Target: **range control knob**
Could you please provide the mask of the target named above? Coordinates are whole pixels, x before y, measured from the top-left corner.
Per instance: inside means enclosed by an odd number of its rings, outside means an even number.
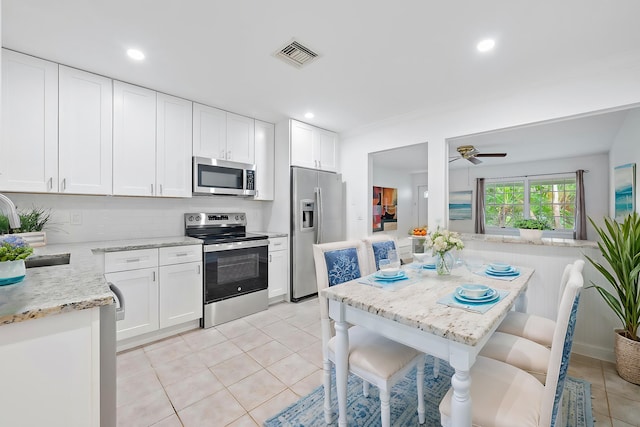
[[[201,218],[199,215],[195,217],[196,222],[197,221],[200,221],[201,219]]]
[[[193,221],[194,219],[193,215],[189,216],[188,219],[189,221]]]

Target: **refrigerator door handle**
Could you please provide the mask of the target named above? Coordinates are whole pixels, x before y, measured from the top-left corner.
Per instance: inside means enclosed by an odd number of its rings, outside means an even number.
[[[316,216],[317,220],[317,224],[316,245],[323,242],[322,236],[323,230],[323,204],[321,188],[316,186],[315,191],[316,201],[317,214]]]

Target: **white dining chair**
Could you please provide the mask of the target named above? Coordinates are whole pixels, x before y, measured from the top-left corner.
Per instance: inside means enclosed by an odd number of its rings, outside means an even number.
[[[472,422],[473,426],[494,427],[558,427],[562,419],[561,406],[563,390],[568,368],[580,295],[583,285],[582,272],[572,271],[562,297],[551,347],[551,352],[548,365],[546,383],[542,384],[532,375],[512,365],[486,357],[478,356],[470,372],[471,378],[470,394],[472,410]],[[441,424],[445,427],[451,426],[451,406],[452,390],[450,389],[440,403]]]
[[[527,372],[534,376],[544,385],[546,380],[549,359],[551,354],[550,348],[526,338],[502,332],[495,332],[485,345],[480,353],[480,355],[504,362],[510,364]],[[565,273],[563,277],[561,285],[563,292],[566,291],[566,285],[572,272],[582,273],[584,261],[580,260],[576,260],[573,264],[569,264],[565,269]],[[558,298],[561,302],[563,294]],[[553,322],[554,330],[557,322]]]
[[[365,250],[367,258],[369,272],[373,273],[379,269],[379,263],[380,259],[386,259],[388,250],[396,250],[396,251],[400,257],[399,248],[395,236],[381,234],[379,235],[370,236],[362,240],[365,245]]]
[[[510,311],[497,329],[497,332],[505,333],[528,339],[546,347],[550,347],[556,323],[554,320],[541,316],[514,311]],[[583,260],[577,260],[573,263],[566,266],[562,275],[558,292],[558,306],[564,291],[572,268],[578,268],[581,272],[585,264]]]
[[[348,329],[349,349],[347,370],[363,380],[363,394],[368,397],[368,383],[378,386],[380,392],[381,422],[383,427],[390,427],[390,389],[413,368],[417,368],[417,389],[418,397],[417,408],[420,424],[425,422],[424,391],[424,355],[419,351],[384,337],[361,326],[353,326]],[[313,250],[321,314],[323,363],[324,413],[326,424],[331,423],[333,416],[331,409],[331,363],[335,363],[335,332],[328,312],[329,306],[328,300],[320,294],[322,289],[361,277],[361,272],[368,273],[368,265],[364,250],[364,242],[357,240],[312,245]]]

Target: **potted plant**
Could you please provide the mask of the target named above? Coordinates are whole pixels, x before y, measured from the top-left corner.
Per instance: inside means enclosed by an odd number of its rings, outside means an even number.
[[[590,263],[600,272],[613,288],[613,292],[602,286],[592,283],[607,304],[622,322],[624,328],[615,330],[615,347],[616,367],[619,374],[622,378],[635,384],[640,384],[640,339],[638,335],[638,330],[640,323],[640,286],[638,280],[638,276],[640,272],[640,216],[635,212],[625,217],[622,224],[606,217],[604,227],[598,227],[590,217],[589,219],[601,240],[598,244],[599,249],[608,267],[603,265],[587,256]]]
[[[519,229],[521,237],[526,240],[531,241],[540,241],[541,239],[543,230],[550,230],[551,228],[550,224],[544,219],[526,219],[522,218],[514,221],[514,227]]]
[[[8,218],[4,215],[0,215],[0,234],[16,234],[22,237],[31,247],[44,246],[46,243],[46,232],[43,230],[49,221],[51,216],[51,211],[46,209],[35,207],[25,211],[20,211],[19,214],[21,224],[20,228],[11,230],[9,227]]]
[[[26,270],[25,268],[24,259],[31,255],[33,250],[25,240],[18,236],[14,235],[6,235],[0,237],[0,286],[8,285],[22,281],[24,279]]]

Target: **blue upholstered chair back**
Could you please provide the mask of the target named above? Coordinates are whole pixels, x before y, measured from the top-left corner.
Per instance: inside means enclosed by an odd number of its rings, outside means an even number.
[[[324,252],[324,255],[327,268],[328,280],[328,285],[332,286],[352,280],[356,279],[361,277],[360,267],[358,257],[357,249],[354,247],[350,248],[340,249]]]
[[[368,267],[371,273],[379,270],[379,263],[380,259],[386,259],[388,250],[398,250],[398,246],[394,237],[389,235],[376,235],[363,239],[368,260]]]

